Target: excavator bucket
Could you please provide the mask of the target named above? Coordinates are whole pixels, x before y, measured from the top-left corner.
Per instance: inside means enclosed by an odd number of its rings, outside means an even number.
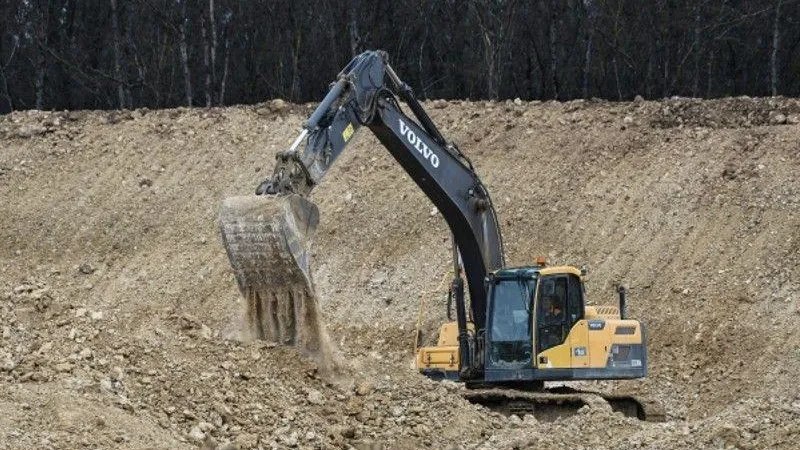
[[[315,354],[328,353],[327,342],[322,325],[310,270],[309,251],[319,220],[319,212],[315,205],[302,196],[293,194],[281,196],[244,196],[227,198],[223,201],[219,217],[222,239],[241,293],[247,304],[246,321],[250,337],[299,347]]]

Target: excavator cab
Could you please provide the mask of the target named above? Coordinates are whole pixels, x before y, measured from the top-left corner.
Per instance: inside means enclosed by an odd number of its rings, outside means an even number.
[[[493,272],[486,278],[486,327],[475,330],[473,323],[469,322],[469,334],[475,336],[477,355],[476,362],[483,369],[477,376],[465,379],[461,360],[456,321],[442,324],[438,345],[418,348],[417,366],[423,374],[433,378],[465,381],[468,388],[463,395],[468,400],[506,414],[532,414],[546,418],[572,414],[587,404],[587,398],[597,394],[616,411],[643,420],[663,421],[663,410],[656,404],[623,394],[608,394],[565,387],[545,389],[544,381],[556,381],[640,378],[646,376],[646,354],[644,329],[642,323],[624,317],[625,291],[620,289],[620,307],[610,305],[592,306],[586,304],[582,270],[570,266],[546,267],[542,261],[537,266],[501,269]]]
[[[541,388],[543,381],[563,381],[583,379],[621,379],[640,378],[646,376],[646,356],[644,327],[640,322],[622,317],[617,306],[587,306],[581,270],[571,266],[546,267],[539,265],[530,267],[500,269],[487,276],[486,327],[476,331],[478,342],[478,361],[482,361],[483,375],[479,381],[483,384],[512,385],[528,388]],[[426,375],[436,378],[458,379],[460,367],[456,322],[448,322],[441,327],[439,345],[419,348],[416,366]]]
[[[571,266],[555,267],[533,267],[498,270],[488,277],[487,328],[484,334],[485,362],[484,382],[523,383],[530,381],[533,387],[545,380],[606,379],[638,378],[646,376],[646,357],[643,326],[638,321],[622,318],[616,306],[586,307],[581,271]]]

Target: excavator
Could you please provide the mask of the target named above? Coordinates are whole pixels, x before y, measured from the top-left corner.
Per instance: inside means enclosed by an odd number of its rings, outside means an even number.
[[[367,51],[353,58],[337,77],[288,150],[277,154],[273,174],[258,186],[255,195],[225,199],[219,216],[222,239],[242,294],[246,297],[256,337],[318,349],[322,345],[303,321],[315,321],[316,304],[308,253],[319,218],[318,209],[308,198],[360,128],[367,127],[440,212],[452,235],[453,274],[447,301],[455,307],[455,319],[442,324],[436,345],[418,347],[415,364],[421,373],[435,379],[465,382],[464,396],[472,402],[509,414],[532,413],[538,417],[559,416],[600,400],[623,414],[649,420],[659,420],[656,406],[634,397],[561,386],[545,388],[545,382],[634,379],[647,376],[646,328],[638,321],[625,316],[625,288],[619,289],[619,306],[591,306],[585,301],[584,270],[569,266],[548,266],[543,258],[528,266],[507,268],[499,221],[489,193],[468,157],[452,142],[446,141],[408,85],[397,76],[384,51]],[[413,119],[402,110],[401,100],[410,109]],[[319,324],[312,322],[311,330],[319,330]]]

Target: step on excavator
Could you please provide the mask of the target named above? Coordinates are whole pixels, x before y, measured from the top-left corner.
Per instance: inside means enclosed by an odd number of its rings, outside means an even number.
[[[647,376],[647,355],[644,325],[625,316],[625,290],[620,290],[620,306],[591,306],[586,304],[582,270],[569,266],[548,266],[543,259],[524,267],[507,267],[498,219],[490,195],[468,157],[453,143],[445,139],[408,86],[395,74],[384,51],[367,51],[357,56],[342,70],[287,151],[277,153],[274,173],[257,187],[255,195],[225,199],[219,216],[222,239],[247,308],[251,336],[318,352],[324,347],[309,261],[309,251],[319,219],[318,208],[307,198],[361,127],[367,127],[441,213],[452,234],[453,277],[449,289],[449,303],[455,308],[455,319],[441,325],[437,345],[418,347],[415,364],[421,373],[432,378],[465,382],[464,398],[506,414],[530,413],[541,419],[557,417],[600,403],[639,419],[658,420],[663,416],[657,406],[633,397],[565,387],[545,388],[544,382],[634,379]],[[410,110],[413,118],[402,111],[401,100]]]

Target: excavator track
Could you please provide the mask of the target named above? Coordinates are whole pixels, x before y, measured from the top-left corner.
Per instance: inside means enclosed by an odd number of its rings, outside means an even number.
[[[227,198],[222,203],[219,218],[219,224],[223,242],[242,296],[247,301],[245,315],[248,337],[296,346],[314,353],[325,351],[326,342],[310,271],[309,251],[319,220],[319,212],[315,205],[299,195],[292,194],[281,196],[243,196]]]
[[[472,403],[481,405],[509,416],[513,414],[521,417],[526,414],[531,414],[538,420],[548,422],[577,414],[581,408],[587,407],[597,410],[610,410],[622,413],[626,416],[650,422],[663,422],[666,418],[662,407],[652,402],[628,395],[608,394],[600,392],[585,390],[579,390],[567,387],[559,387],[537,391],[526,391],[497,388],[467,390],[463,392],[463,397]]]

